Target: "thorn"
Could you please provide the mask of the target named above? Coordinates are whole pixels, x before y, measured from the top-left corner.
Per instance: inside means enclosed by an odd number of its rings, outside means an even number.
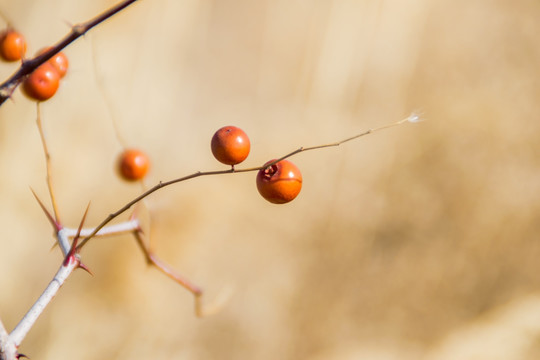
[[[51,247],[49,251],[51,251],[55,249],[58,245],[58,243],[56,240]]]
[[[89,209],[90,203],[88,203],[87,207],[84,214],[82,218],[76,234],[72,242],[71,248],[70,249],[66,256],[65,260],[64,261],[64,266],[68,266],[67,265],[71,260],[74,256],[77,249],[77,244],[80,237],[80,234],[84,224]],[[80,259],[79,261],[79,267],[80,265]]]
[[[94,276],[93,272],[84,264],[80,261],[79,262],[78,268],[81,268],[82,269],[92,276]]]
[[[71,23],[71,22],[67,20],[63,20],[64,24],[71,29],[75,26]]]
[[[89,210],[90,204],[90,202],[89,202],[86,209],[82,219],[81,220],[79,227],[76,234],[75,239],[78,239],[80,236],[81,231],[83,227],[85,220]]]
[[[30,188],[31,191],[38,202],[40,206],[45,213],[48,219],[53,226],[57,232],[62,229],[62,226],[55,220],[51,214],[46,208],[45,206],[39,198],[32,188]]]

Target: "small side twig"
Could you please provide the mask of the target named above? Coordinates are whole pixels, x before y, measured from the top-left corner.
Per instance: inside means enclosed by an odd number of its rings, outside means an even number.
[[[139,220],[137,219],[130,220],[108,226],[101,229],[97,232],[95,236],[101,236],[99,237],[117,235],[125,233],[130,233],[136,229],[140,228]],[[77,229],[63,228],[63,230],[67,236],[71,238],[76,236]],[[92,228],[83,228],[80,232],[80,237],[85,237],[91,234],[95,230]]]
[[[187,278],[179,273],[154,253],[148,246],[145,241],[144,235],[140,228],[132,233],[133,234],[146,259],[147,263],[154,266],[162,273],[189,291],[194,297],[195,313],[197,317],[205,317],[214,314],[220,310],[228,297],[229,296],[223,296],[219,298],[213,303],[209,305],[202,303],[203,290],[192,282]]]

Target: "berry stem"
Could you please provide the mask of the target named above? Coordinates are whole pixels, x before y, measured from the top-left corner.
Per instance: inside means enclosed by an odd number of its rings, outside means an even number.
[[[127,143],[121,134],[119,126],[114,115],[113,105],[109,96],[107,96],[105,86],[103,82],[103,76],[100,76],[97,64],[95,41],[93,37],[90,40],[92,48],[91,55],[92,53],[92,61],[94,76],[98,90],[106,106],[107,111],[112,124],[115,135],[119,143],[124,150],[128,148]]]

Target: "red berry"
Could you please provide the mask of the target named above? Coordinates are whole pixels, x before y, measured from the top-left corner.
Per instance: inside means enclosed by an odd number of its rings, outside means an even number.
[[[56,92],[59,86],[60,76],[54,67],[48,63],[44,63],[32,72],[23,82],[23,90],[29,97],[38,101],[44,101],[52,97]]]
[[[69,66],[69,62],[67,56],[62,52],[58,52],[50,58],[47,62],[51,64],[57,71],[58,72],[60,77],[63,78],[67,72]],[[38,52],[38,55],[40,55],[47,51],[51,49],[53,47],[48,47],[43,49]]]
[[[275,204],[282,204],[292,201],[300,193],[302,185],[302,176],[300,170],[291,162],[287,160],[282,160],[272,165],[259,170],[256,180],[257,188],[260,194],[268,201]],[[271,163],[276,160],[271,160],[264,165]]]
[[[228,165],[235,165],[240,163],[246,159],[250,151],[250,142],[248,137],[244,131],[234,126],[225,126],[218,130],[213,136],[211,142],[211,149],[214,156],[221,163]]]
[[[0,56],[6,61],[16,61],[21,60],[24,55],[26,51],[27,46],[26,41],[23,35],[11,29],[7,29],[0,36]]]
[[[135,149],[127,149],[119,156],[118,166],[120,174],[125,180],[132,181],[140,180],[144,178],[148,171],[150,166],[150,162],[146,154],[139,150]]]

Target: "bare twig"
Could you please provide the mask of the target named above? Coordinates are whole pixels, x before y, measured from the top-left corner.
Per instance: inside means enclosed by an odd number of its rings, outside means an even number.
[[[133,234],[146,259],[147,263],[156,267],[159,271],[167,276],[174,281],[182,286],[194,296],[195,314],[199,317],[203,317],[211,315],[217,312],[221,309],[228,298],[227,294],[218,298],[211,304],[203,304],[202,300],[203,290],[173,268],[154,253],[146,244],[143,232],[140,229],[133,232]]]
[[[90,20],[86,22],[72,26],[71,31],[62,39],[48,50],[34,58],[25,60],[16,72],[9,78],[0,85],[0,106],[8,99],[9,99],[16,88],[22,81],[25,77],[34,71],[38,67],[48,60],[53,56],[97,25],[101,23],[136,2],[138,0],[124,0]]]
[[[110,99],[106,94],[105,87],[103,81],[103,77],[99,75],[97,64],[95,42],[93,38],[91,39],[92,51],[92,62],[94,74],[95,81],[100,94],[106,106],[107,111],[112,124],[115,135],[119,143],[123,149],[127,149],[127,143],[121,134],[118,124],[114,115],[113,106]]]
[[[143,234],[140,230],[133,232],[138,244],[143,252],[147,261],[147,263],[155,265],[160,271],[181,285],[197,297],[202,294],[202,290],[196,285],[183,276],[179,274],[167,264],[159,258],[159,257],[149,250],[144,240]]]
[[[51,174],[51,159],[42,122],[41,117],[40,102],[37,102],[36,106],[37,108],[37,125],[40,136],[42,143],[45,157],[46,161],[46,180],[49,192],[54,214],[54,219],[57,225],[60,225],[60,222],[58,208],[52,185]]]
[[[103,228],[94,235],[97,236],[110,236],[117,235],[125,233],[130,233],[139,228],[140,226],[138,219],[133,219],[123,222],[108,226]],[[68,237],[73,237],[77,234],[77,229],[63,228],[63,229]],[[82,228],[80,232],[80,237],[85,237],[91,234],[94,230],[93,228],[89,229]]]

